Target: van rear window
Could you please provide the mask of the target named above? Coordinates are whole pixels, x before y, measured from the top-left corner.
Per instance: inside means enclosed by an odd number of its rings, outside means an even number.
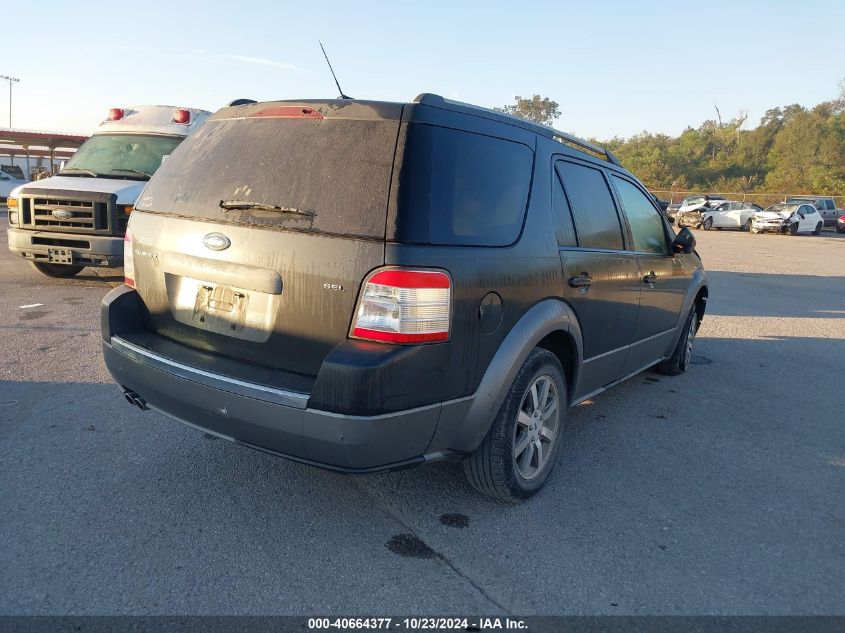
[[[450,245],[507,246],[516,241],[522,228],[530,187],[533,158],[533,151],[526,145],[493,137],[452,129],[414,123],[408,124],[395,201],[396,209],[391,212],[393,226],[388,231],[388,238],[403,242]]]
[[[176,149],[157,172],[144,191],[137,205],[142,210],[273,228],[319,232],[383,239],[389,187],[399,123],[394,120],[325,119],[320,121],[299,119],[248,118],[209,120]],[[253,204],[265,208],[246,208]]]

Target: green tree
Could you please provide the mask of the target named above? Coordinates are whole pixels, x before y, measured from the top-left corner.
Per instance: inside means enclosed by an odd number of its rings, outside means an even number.
[[[509,114],[533,121],[541,124],[550,125],[561,115],[558,103],[546,97],[541,97],[535,94],[532,98],[524,98],[520,96],[514,96],[515,102],[513,105],[506,105],[500,108],[493,108],[497,111]]]

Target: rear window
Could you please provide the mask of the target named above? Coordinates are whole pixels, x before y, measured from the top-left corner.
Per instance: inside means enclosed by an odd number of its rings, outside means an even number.
[[[392,238],[398,241],[445,245],[507,246],[515,242],[521,230],[526,210],[531,180],[533,152],[529,147],[520,143],[458,130],[421,124],[408,124],[402,163],[399,174],[394,223]]]
[[[167,159],[148,185],[137,205],[139,209],[256,226],[376,238],[383,238],[390,179],[399,123],[393,120],[326,119],[319,121],[304,119],[257,118],[253,119],[225,119],[208,121]],[[297,213],[257,209],[222,209],[220,201],[254,203],[292,209]]]

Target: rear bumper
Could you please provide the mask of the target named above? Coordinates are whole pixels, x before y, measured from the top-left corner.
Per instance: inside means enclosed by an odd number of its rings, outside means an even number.
[[[72,252],[73,264],[90,266],[119,267],[123,265],[123,241],[121,237],[27,230],[12,227],[8,229],[9,250],[29,260],[50,263],[50,250],[59,250]]]
[[[467,408],[467,399],[377,415],[348,415],[309,407],[310,394],[246,380],[227,370],[211,371],[207,368],[138,344],[143,337],[133,336],[139,317],[135,292],[124,286],[109,294],[103,302],[103,352],[106,364],[114,379],[126,390],[134,392],[152,409],[176,420],[232,441],[308,464],[348,473],[366,473],[400,469],[457,455],[454,451],[433,448],[435,432],[441,419],[452,420]]]

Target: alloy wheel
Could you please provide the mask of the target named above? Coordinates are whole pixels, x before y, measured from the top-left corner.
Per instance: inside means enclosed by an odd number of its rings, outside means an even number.
[[[538,377],[534,380],[524,394],[518,411],[513,440],[513,458],[516,469],[520,476],[527,480],[533,479],[542,471],[553,454],[555,441],[559,430],[560,412],[560,400],[558,390],[552,377],[546,374]]]

